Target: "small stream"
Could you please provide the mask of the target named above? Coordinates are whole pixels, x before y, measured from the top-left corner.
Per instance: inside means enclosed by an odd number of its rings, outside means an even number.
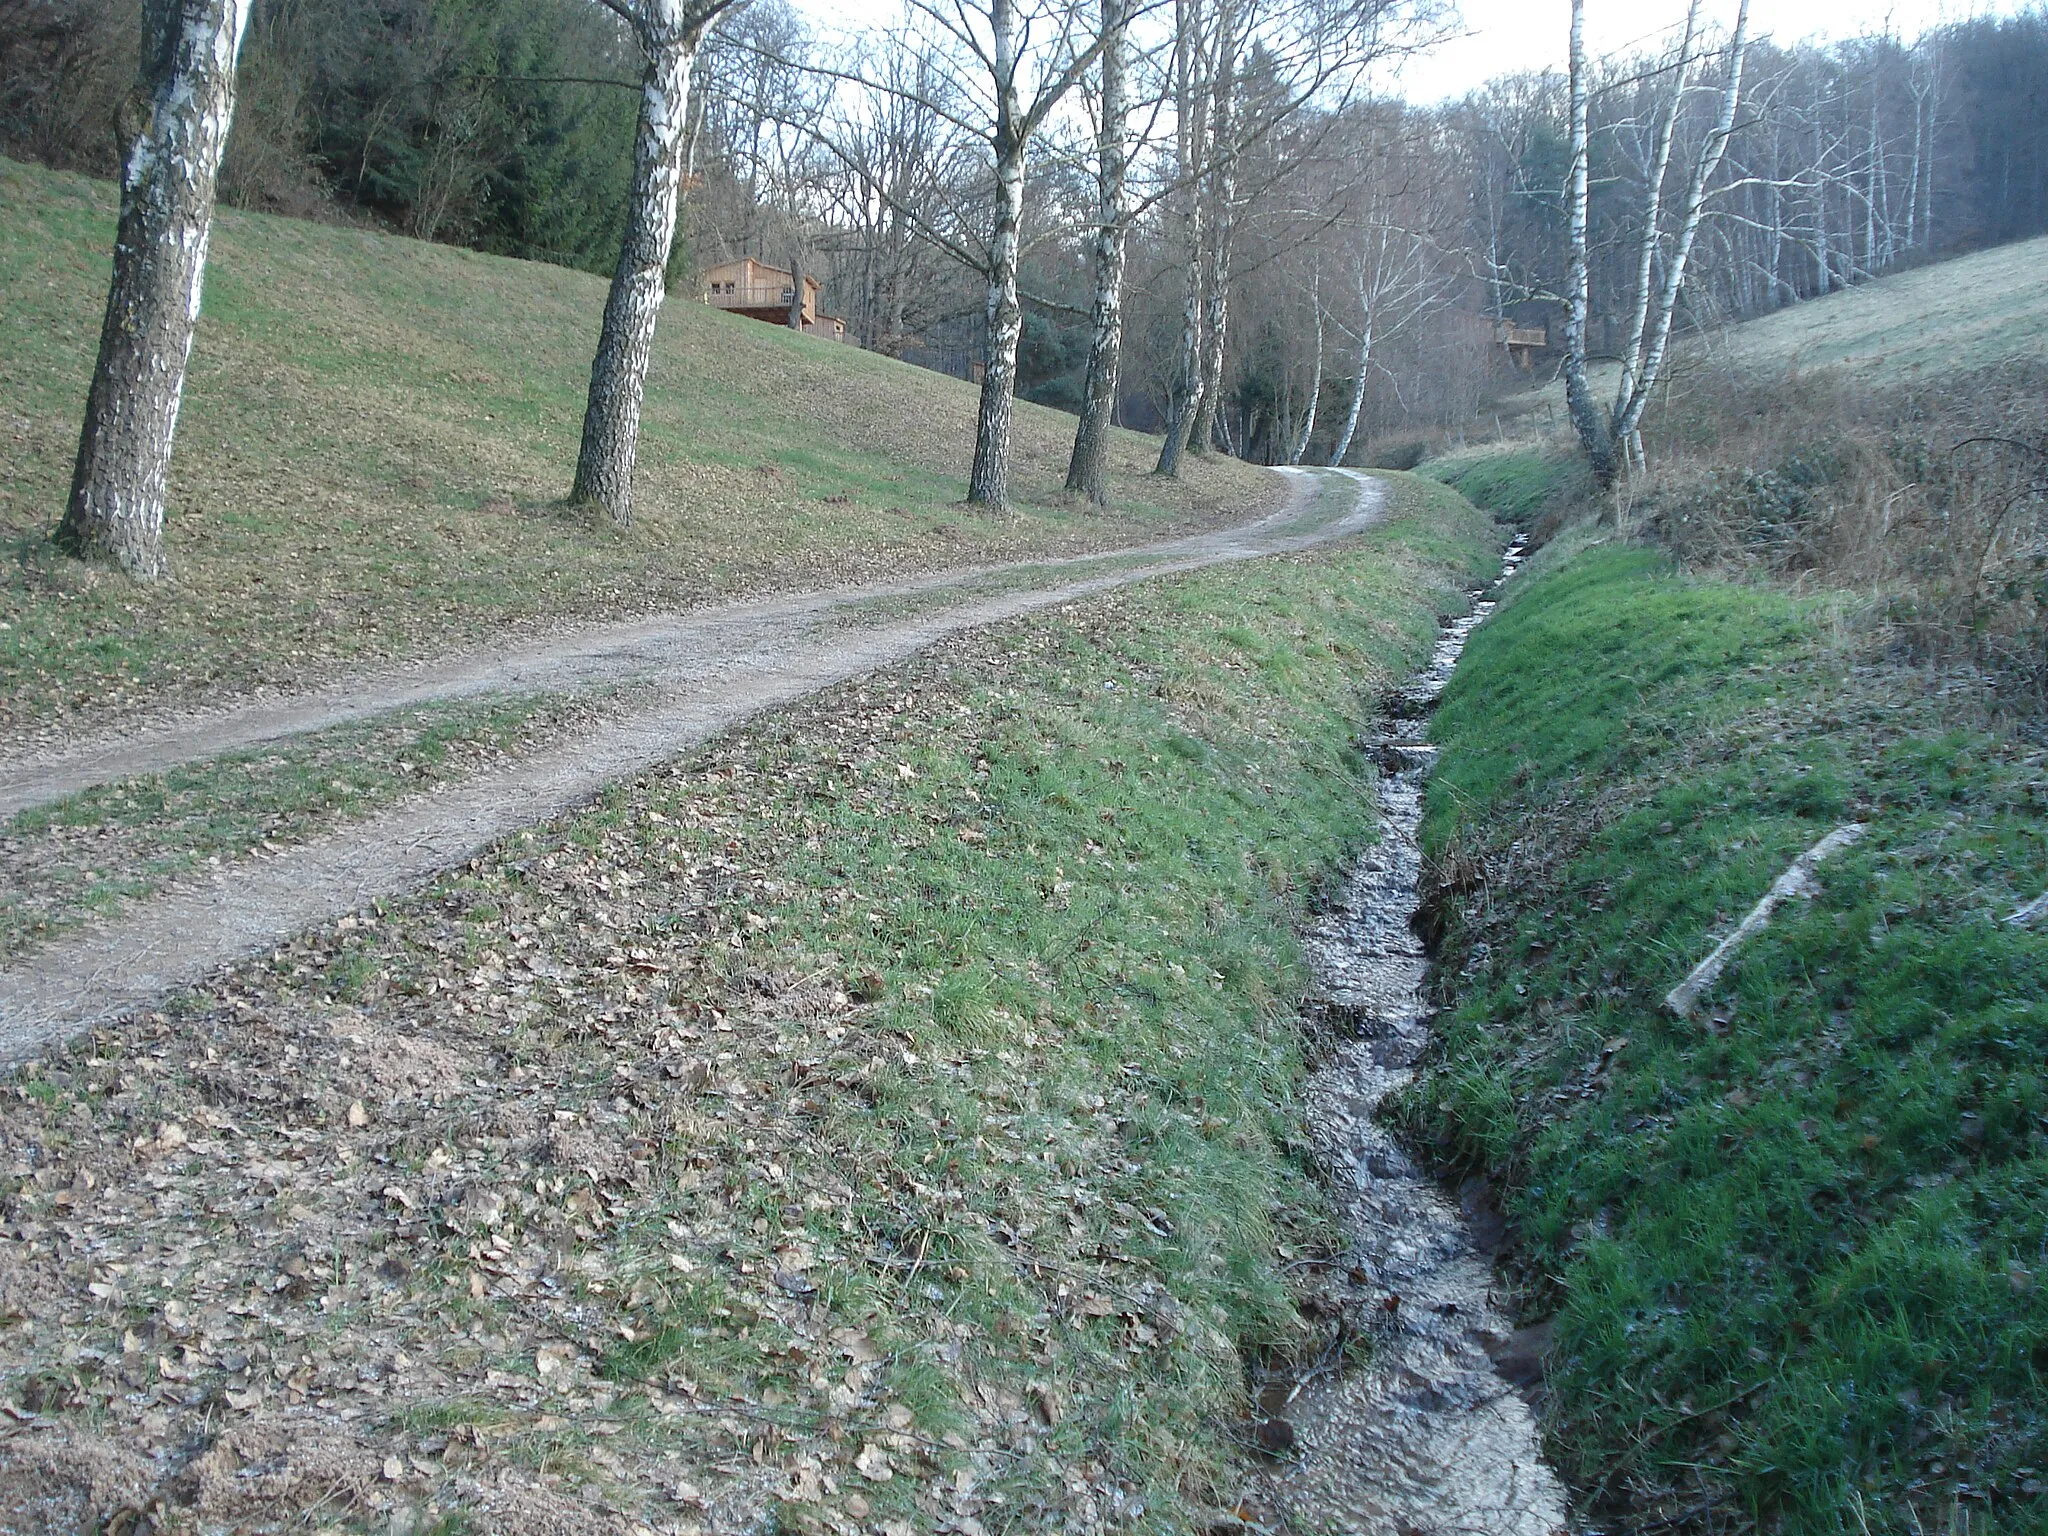
[[[1319,919],[1304,937],[1318,988],[1309,1005],[1340,1025],[1333,1055],[1309,1083],[1308,1114],[1315,1150],[1342,1216],[1349,1243],[1340,1263],[1372,1320],[1369,1363],[1344,1372],[1310,1372],[1265,1405],[1283,1424],[1262,1427],[1290,1449],[1269,1475],[1265,1499],[1300,1528],[1369,1536],[1550,1536],[1568,1529],[1564,1491],[1542,1459],[1533,1412],[1501,1372],[1524,1376],[1512,1357],[1526,1345],[1494,1300],[1495,1276],[1484,1242],[1455,1202],[1409,1158],[1374,1116],[1385,1097],[1409,1082],[1427,1041],[1430,1015],[1421,990],[1428,961],[1414,930],[1421,860],[1417,837],[1424,785],[1436,750],[1424,741],[1428,716],[1470,635],[1496,605],[1483,596],[1467,616],[1445,626],[1428,667],[1398,695],[1380,741],[1382,837],[1353,867],[1341,907]],[[1507,551],[1501,582],[1511,578],[1524,549],[1520,539]]]

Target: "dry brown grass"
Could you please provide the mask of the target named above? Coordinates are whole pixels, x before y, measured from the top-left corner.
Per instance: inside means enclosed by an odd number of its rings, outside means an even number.
[[[1920,656],[1946,666],[1985,666],[2039,694],[2048,687],[2048,365],[2016,361],[1920,384],[1868,383],[1842,371],[1698,377],[1664,409],[1651,447],[1656,463],[1629,511],[1690,563],[1765,570],[1776,576],[1875,593],[1892,625]]]
[[[1126,543],[1245,516],[1277,494],[1277,478],[1228,460],[1199,464],[1181,484],[1149,477],[1153,441],[1120,433],[1113,448],[1117,512],[1098,515],[1061,490],[1072,417],[1020,403],[1016,425],[1016,512],[1003,519],[970,512],[962,504],[976,393],[968,384],[684,302],[667,307],[657,342],[639,463],[637,527],[623,535],[564,511],[604,284],[586,274],[362,232],[231,211],[221,213],[173,473],[169,535],[175,580],[147,589],[54,558],[45,539],[65,493],[102,302],[115,203],[111,185],[0,161],[0,533],[12,557],[0,582],[0,723],[15,731],[62,731],[261,686],[304,686],[372,661],[414,656],[522,629],[697,603],[745,592]]]

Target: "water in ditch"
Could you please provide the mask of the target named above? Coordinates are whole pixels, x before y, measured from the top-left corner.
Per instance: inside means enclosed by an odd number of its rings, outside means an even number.
[[[1310,1003],[1335,1023],[1340,1042],[1309,1086],[1308,1115],[1316,1152],[1343,1220],[1348,1249],[1336,1263],[1352,1290],[1353,1310],[1371,1318],[1367,1363],[1340,1371],[1308,1371],[1266,1395],[1262,1439],[1286,1447],[1267,1479],[1266,1502],[1298,1528],[1368,1536],[1553,1536],[1568,1529],[1563,1488],[1542,1460],[1533,1412],[1506,1377],[1524,1377],[1532,1344],[1500,1310],[1485,1235],[1374,1118],[1382,1101],[1409,1081],[1426,1042],[1430,1019],[1422,991],[1427,961],[1414,929],[1421,864],[1416,828],[1434,749],[1425,742],[1426,719],[1471,633],[1496,606],[1488,595],[1442,632],[1429,666],[1398,695],[1379,742],[1382,837],[1353,867],[1341,906],[1318,920],[1305,937],[1319,993]],[[1507,554],[1502,581],[1511,577],[1523,551],[1519,539]]]

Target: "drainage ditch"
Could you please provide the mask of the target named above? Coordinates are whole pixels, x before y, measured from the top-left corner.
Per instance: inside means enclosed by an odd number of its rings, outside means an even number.
[[[1490,591],[1442,632],[1429,665],[1390,700],[1383,735],[1369,744],[1382,765],[1378,794],[1383,836],[1352,868],[1341,901],[1304,935],[1317,987],[1308,1007],[1328,1022],[1338,1041],[1308,1087],[1308,1117],[1313,1148],[1342,1220],[1347,1249],[1328,1263],[1349,1289],[1342,1315],[1368,1323],[1341,1323],[1328,1358],[1265,1390],[1256,1437],[1275,1456],[1263,1501],[1299,1528],[1369,1536],[1553,1536],[1568,1529],[1564,1490],[1542,1459],[1534,1414],[1515,1386],[1535,1379],[1534,1351],[1499,1306],[1484,1211],[1473,1219],[1413,1162],[1375,1117],[1383,1101],[1410,1081],[1428,1038],[1424,947],[1414,930],[1422,858],[1416,835],[1434,750],[1425,740],[1427,719],[1471,633],[1497,605]],[[1510,579],[1524,552],[1521,539],[1507,551],[1500,583]]]

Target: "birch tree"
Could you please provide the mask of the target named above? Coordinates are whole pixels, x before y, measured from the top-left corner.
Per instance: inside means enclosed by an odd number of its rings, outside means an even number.
[[[1369,65],[1431,41],[1441,15],[1427,0],[1344,0],[1329,6],[1310,0],[1177,0],[1172,94],[1176,116],[1176,190],[1186,258],[1178,359],[1170,375],[1165,432],[1155,473],[1177,476],[1184,452],[1207,452],[1221,405],[1238,211],[1250,198],[1269,192],[1312,158],[1313,136],[1276,159],[1269,176],[1249,192],[1239,181],[1246,154],[1301,115],[1311,115],[1324,132],[1342,121],[1347,102]],[[1255,94],[1246,89],[1255,76],[1260,88]]]
[[[1313,346],[1311,375],[1306,394],[1306,406],[1298,431],[1293,437],[1286,462],[1290,465],[1300,465],[1306,455],[1315,431],[1323,379],[1326,329],[1321,287],[1321,270],[1319,261],[1314,268],[1311,281],[1310,304],[1313,326]]]
[[[1374,351],[1437,309],[1459,278],[1450,253],[1439,243],[1436,233],[1447,221],[1434,185],[1425,180],[1393,185],[1390,173],[1368,182],[1362,214],[1353,232],[1352,266],[1359,320],[1356,329],[1340,324],[1357,341],[1357,362],[1344,419],[1328,461],[1332,467],[1344,464],[1357,432],[1377,358]],[[1374,164],[1390,172],[1391,155],[1383,152]]]
[[[1200,374],[1187,434],[1188,448],[1199,454],[1208,452],[1216,427],[1228,330],[1231,270],[1236,230],[1239,156],[1243,148],[1237,128],[1240,82],[1238,66],[1238,9],[1232,0],[1219,0],[1216,25],[1217,55],[1213,75],[1210,117],[1216,160],[1208,175],[1208,236],[1199,265],[1203,284]]]
[[[606,303],[591,379],[571,503],[596,507],[620,527],[630,526],[633,508],[632,483],[646,379],[676,225],[692,64],[706,31],[734,0],[603,0],[629,27],[643,56],[644,67],[634,150],[634,176],[621,248]]]
[[[1210,61],[1201,0],[1176,0],[1172,72],[1176,130],[1176,163],[1181,179],[1178,198],[1185,256],[1179,344],[1162,443],[1154,473],[1177,477],[1194,417],[1200,408],[1203,304],[1208,235],[1200,183],[1201,170],[1209,156]]]
[[[54,537],[60,549],[84,558],[107,559],[135,577],[160,578],[167,568],[163,537],[165,486],[202,288],[219,167],[232,119],[237,64],[252,0],[144,0],[139,76],[122,114],[121,137],[126,144],[112,277],[67,508]]]
[[[1082,405],[1066,481],[1067,490],[1083,493],[1098,506],[1107,502],[1107,449],[1119,392],[1123,335],[1122,302],[1129,234],[1127,184],[1129,148],[1128,7],[1126,0],[1101,0],[1096,152],[1097,205],[1092,254],[1093,291],[1090,324],[1090,348],[1084,376]]]
[[[949,203],[937,218],[931,209],[897,205],[925,238],[977,274],[983,284],[985,352],[967,502],[994,511],[1009,505],[1012,422],[1022,321],[1019,271],[1022,255],[1026,174],[1036,141],[1052,117],[1093,67],[1116,30],[1085,26],[1079,0],[910,0],[908,11],[930,29],[926,41],[952,57],[934,60],[916,104],[980,148],[988,193],[987,211],[978,229],[970,229]],[[894,80],[853,71],[825,70],[835,78],[860,85],[872,96],[896,96],[907,88]],[[853,164],[854,152],[827,132],[825,146],[844,164]],[[890,52],[918,49],[916,39],[891,39]],[[886,198],[889,187],[870,188]]]
[[[1020,14],[1015,0],[987,0],[987,32],[966,24],[967,6],[959,6],[960,24],[949,23],[935,6],[928,10],[987,67],[991,112],[987,135],[994,168],[995,207],[986,265],[986,348],[967,502],[998,511],[1009,503],[1011,430],[1022,319],[1018,285],[1026,169],[1034,138],[1120,30],[1101,29],[1084,45],[1078,44],[1076,9],[1057,3]],[[1034,29],[1051,37],[1034,44]]]
[[[1587,366],[1591,299],[1589,235],[1589,66],[1584,47],[1584,0],[1572,0],[1568,89],[1569,172],[1567,185],[1569,264],[1567,269],[1564,373],[1569,417],[1599,484],[1611,487],[1627,464],[1641,462],[1640,426],[1643,413],[1662,373],[1677,305],[1717,171],[1735,128],[1748,43],[1748,0],[1740,0],[1718,96],[1718,112],[1695,153],[1671,231],[1663,227],[1664,187],[1682,97],[1689,88],[1698,6],[1693,4],[1672,76],[1671,97],[1640,213],[1639,254],[1615,397],[1604,407],[1595,397]]]

